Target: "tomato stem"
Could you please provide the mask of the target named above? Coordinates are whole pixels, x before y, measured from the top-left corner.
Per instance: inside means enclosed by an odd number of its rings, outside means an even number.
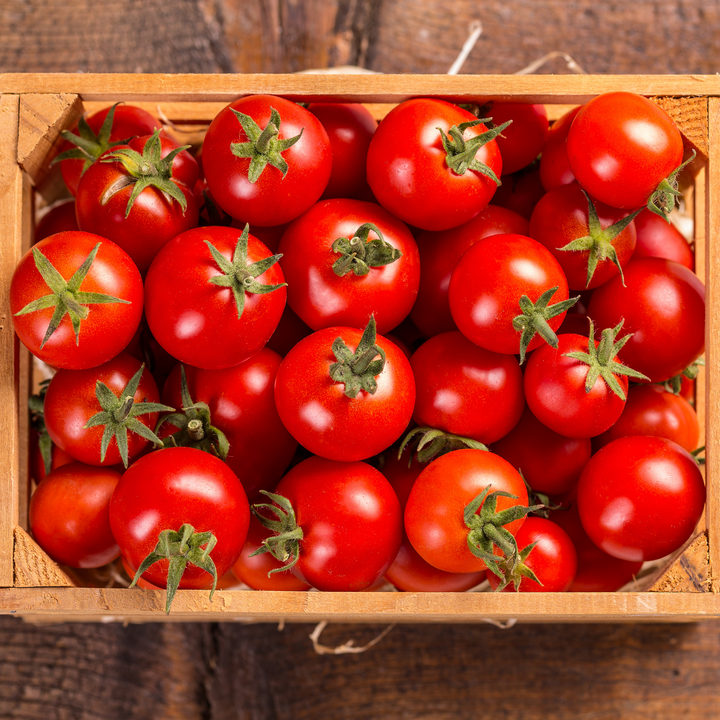
[[[335,274],[341,277],[352,271],[355,276],[364,276],[368,274],[371,268],[384,266],[393,263],[402,256],[400,250],[395,248],[386,241],[380,229],[372,223],[365,223],[356,230],[352,238],[342,237],[335,240],[331,247],[332,252],[338,253],[342,256],[336,260],[332,267]],[[378,237],[368,241],[369,234],[372,230]]]
[[[350,398],[356,398],[361,390],[373,394],[377,391],[377,384],[376,377],[383,371],[386,360],[386,355],[384,351],[376,342],[376,321],[372,315],[362,335],[356,350],[352,352],[341,337],[337,337],[332,344],[332,351],[337,361],[331,364],[329,370],[330,377],[336,382],[345,384],[344,394]],[[376,359],[379,354],[380,359]]]

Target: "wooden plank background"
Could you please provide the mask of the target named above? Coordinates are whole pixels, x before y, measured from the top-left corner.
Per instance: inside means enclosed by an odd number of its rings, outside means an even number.
[[[36,626],[0,617],[0,717],[49,720],[75,718],[246,720],[363,719],[457,720],[491,712],[503,718],[633,718],[718,717],[720,704],[720,624],[590,626],[398,626],[364,654],[317,655],[309,638],[312,626],[297,626],[173,623],[145,626],[70,624]],[[550,51],[566,51],[589,73],[715,73],[720,70],[720,0],[637,0],[633,3],[551,0],[447,1],[427,0],[110,0],[100,3],[83,0],[0,1],[0,72],[285,72],[351,64],[382,72],[444,73],[452,65],[474,19],[483,22],[483,35],[462,70],[474,73],[515,73]],[[343,625],[326,628],[321,641],[332,647],[350,640],[362,646],[384,628]],[[555,58],[540,72],[565,72],[564,60]]]

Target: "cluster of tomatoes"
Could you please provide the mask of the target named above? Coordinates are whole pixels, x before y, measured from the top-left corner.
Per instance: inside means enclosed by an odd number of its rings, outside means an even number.
[[[57,561],[73,567],[98,567],[121,556],[134,580],[169,589],[209,587],[230,570],[252,588],[359,591],[388,581],[403,591],[461,591],[488,579],[492,588],[524,591],[615,590],[633,578],[643,562],[668,555],[688,540],[703,511],[706,490],[695,456],[699,423],[686,391],[704,347],[705,296],[687,240],[668,222],[683,164],[683,139],[670,117],[645,97],[611,92],[573,110],[550,126],[544,106],[504,103],[471,109],[434,99],[412,99],[397,106],[378,124],[361,104],[299,104],[273,96],[245,96],[222,110],[209,127],[197,158],[168,138],[153,117],[123,104],[81,120],[58,159],[74,201],[52,210],[38,226],[38,241],[18,265],[11,284],[12,317],[21,342],[57,372],[30,405],[39,432],[29,521],[36,541]]]

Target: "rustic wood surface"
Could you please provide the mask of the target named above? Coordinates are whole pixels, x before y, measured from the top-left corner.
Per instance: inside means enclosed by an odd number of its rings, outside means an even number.
[[[315,654],[309,636],[313,626],[214,624],[166,624],[124,627],[119,624],[31,625],[10,617],[0,617],[0,717],[12,720],[108,719],[302,720],[306,718],[455,720],[492,712],[503,718],[633,718],[717,717],[720,704],[720,622],[671,626],[517,625],[506,630],[491,626],[398,626],[366,653],[336,656]],[[0,72],[289,72],[327,66],[360,65],[379,72],[445,73],[455,59],[473,19],[483,22],[483,35],[462,68],[464,73],[514,73],[551,51],[567,52],[589,73],[714,73],[720,70],[720,1],[638,0],[632,4],[589,0],[507,0],[495,2],[412,0],[115,0],[99,3],[86,0],[0,1]],[[383,627],[329,626],[320,639],[327,646],[368,643]],[[555,58],[540,72],[566,72],[564,60]],[[717,209],[708,220],[709,233],[717,224]],[[709,175],[717,183],[718,169],[711,164]],[[0,558],[0,574],[7,571],[7,559]]]

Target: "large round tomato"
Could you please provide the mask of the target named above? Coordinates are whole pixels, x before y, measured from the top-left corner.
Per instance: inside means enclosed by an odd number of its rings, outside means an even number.
[[[423,231],[416,238],[422,269],[417,299],[410,313],[411,318],[415,324],[425,335],[430,336],[457,329],[449,308],[448,294],[451,276],[456,264],[466,250],[480,240],[490,235],[513,233],[527,236],[529,227],[527,219],[514,212],[491,204],[472,220],[458,227],[441,232]]]
[[[516,354],[531,350],[546,342],[538,331],[542,327],[533,323],[520,300],[525,296],[540,311],[543,304],[550,311],[551,306],[566,302],[569,298],[567,281],[560,265],[547,248],[536,241],[522,235],[504,234],[485,237],[467,250],[454,269],[449,286],[449,302],[452,316],[460,331],[475,344],[498,353]],[[568,308],[559,313],[543,312],[551,332],[558,329]],[[516,329],[514,320],[524,314],[532,325],[525,325],[526,330]],[[554,288],[554,292],[545,303],[537,302]]]
[[[297,441],[313,453],[332,460],[355,461],[368,458],[386,449],[403,433],[411,419],[415,400],[415,384],[410,364],[402,350],[384,337],[372,335],[355,328],[335,327],[318,331],[299,342],[285,357],[279,368],[275,384],[275,402],[282,422]]]
[[[210,192],[220,207],[233,217],[240,218],[253,225],[276,226],[289,222],[310,208],[318,200],[328,184],[332,168],[332,152],[327,133],[318,119],[299,104],[275,96],[257,95],[240,98],[223,109],[214,119],[207,131],[203,146],[203,163]]]
[[[238,559],[248,532],[250,513],[247,497],[237,477],[225,463],[210,454],[191,448],[167,448],[144,456],[133,464],[123,475],[114,492],[110,505],[110,525],[123,555],[131,567],[139,568],[144,560],[156,547],[160,533],[166,530],[177,531],[185,524],[191,525],[197,533],[212,533],[218,541],[209,554],[215,565],[218,578],[222,577]],[[213,577],[208,571],[188,562],[179,584],[180,588],[205,588],[212,584]],[[160,560],[143,573],[143,578],[160,587],[166,587],[168,576],[168,560]]]
[[[646,561],[661,558],[677,550],[689,539],[703,512],[706,490],[698,464],[688,452],[672,441],[659,437],[633,436],[615,440],[597,452],[583,471],[578,487],[577,504],[583,526],[592,541],[608,554],[629,561]]]
[[[198,225],[198,207],[193,191],[198,174],[197,162],[185,149],[166,160],[179,146],[167,137],[143,136],[131,140],[128,145],[115,147],[85,172],[79,185],[76,201],[76,212],[79,226],[83,230],[97,233],[115,242],[129,254],[142,273],[146,272],[157,252],[175,236]],[[137,188],[143,188],[136,197],[132,197]]]
[[[10,285],[10,305],[14,328],[23,344],[38,358],[56,368],[84,369],[99,365],[119,354],[131,340],[139,325],[143,309],[143,288],[140,273],[125,251],[103,237],[80,231],[58,233],[41,241],[25,254],[14,271]]]
[[[114,490],[121,476],[116,470],[89,466],[75,461],[55,469],[48,474],[32,495],[29,508],[30,529],[36,541],[56,562],[76,568],[93,568],[102,566],[117,558],[120,551],[111,531],[109,520],[109,505]]]
[[[261,489],[270,489],[276,485],[292,459],[297,444],[280,421],[274,402],[274,384],[281,358],[270,349],[264,348],[240,365],[220,370],[206,370],[185,366],[186,379],[191,400],[195,403],[201,402],[209,405],[210,425],[223,433],[229,444],[229,451],[225,460],[241,481],[249,498],[254,498]],[[175,408],[183,407],[181,388],[181,366],[177,365],[166,381],[162,395],[163,402]],[[170,425],[165,431],[172,432],[175,428]]]
[[[446,572],[461,573],[477,572],[487,568],[485,561],[474,554],[468,547],[468,535],[472,532],[475,538],[478,530],[471,530],[464,520],[465,509],[484,491],[509,493],[516,498],[497,496],[497,512],[516,506],[527,506],[528,498],[526,487],[519,473],[504,459],[492,453],[480,450],[468,449],[452,451],[431,462],[416,479],[409,496],[405,510],[405,530],[412,545],[426,562]],[[524,521],[524,515],[506,524],[504,529],[514,536]],[[477,519],[487,500],[487,496],[474,515]]]
[[[333,326],[364,327],[374,314],[378,332],[385,335],[406,317],[414,303],[420,280],[420,264],[417,246],[407,226],[378,205],[357,200],[333,199],[318,203],[291,224],[283,235],[278,251],[282,257],[280,262],[288,287],[288,303],[301,319],[315,330]]]
[[[265,246],[253,236],[232,228],[220,227],[206,227],[193,229],[177,236],[162,249],[149,270],[145,284],[147,321],[153,335],[164,349],[180,361],[199,368],[216,369],[232,367],[249,358],[265,345],[277,326],[286,303],[286,292],[282,270]]]
[[[647,257],[631,261],[624,269],[625,285],[618,276],[595,290],[589,304],[588,313],[599,329],[609,328],[624,320],[623,331],[632,335],[619,354],[622,361],[647,376],[653,382],[663,382],[683,371],[703,353],[705,345],[705,287],[696,275],[678,263],[660,258]]]
[[[571,170],[582,187],[594,198],[613,207],[631,209],[646,205],[660,183],[681,165],[683,154],[682,137],[676,125],[667,113],[655,103],[639,95],[626,92],[611,92],[598,96],[583,106],[574,119],[567,138],[567,155]]]
[[[381,122],[371,141],[367,161],[367,179],[376,198],[389,211],[412,226],[428,230],[444,230],[463,224],[479,213],[491,200],[502,172],[502,159],[494,135],[469,112],[442,100],[418,98],[406,101],[395,107]],[[484,135],[484,145],[479,138]]]
[[[524,407],[523,377],[515,356],[492,352],[472,343],[458,331],[437,335],[427,341],[412,355],[411,364],[417,388],[416,400],[413,418],[420,426],[427,426],[488,444],[498,440],[511,431],[520,418]]]
[[[277,554],[295,561],[292,567],[293,573],[316,589],[328,591],[359,591],[369,588],[381,578],[397,554],[402,538],[402,516],[399,501],[390,484],[379,471],[362,462],[338,462],[312,456],[294,467],[281,481],[271,498],[276,507],[282,507],[276,498],[281,497],[293,509],[283,508],[287,525],[284,529],[289,532],[298,527],[301,531],[301,539],[280,544]],[[278,520],[274,512],[255,504],[255,509],[270,520]]]

